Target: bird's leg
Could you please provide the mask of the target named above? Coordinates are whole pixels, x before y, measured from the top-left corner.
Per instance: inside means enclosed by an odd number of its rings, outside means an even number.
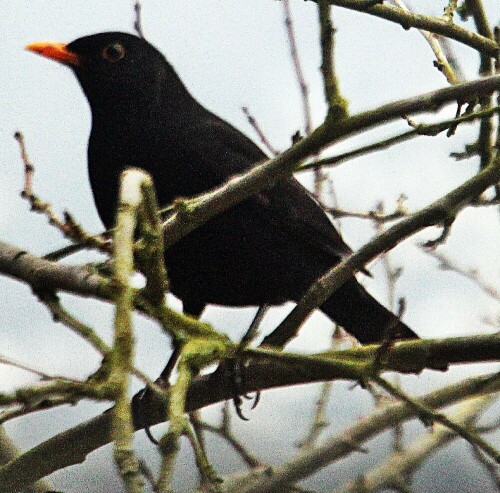
[[[169,387],[169,383],[170,377],[177,363],[181,353],[182,346],[174,341],[173,346],[173,351],[169,358],[167,364],[155,382],[161,387],[165,389]],[[146,386],[137,395],[137,399],[143,401],[145,411],[151,408],[148,403],[151,397],[151,390]],[[146,411],[146,415],[142,415],[143,420],[142,422],[145,432],[149,439],[153,444],[158,445],[159,443],[152,434],[149,425],[150,420]]]
[[[238,351],[243,351],[257,336],[259,327],[263,319],[269,308],[269,305],[263,303],[258,309],[255,316],[250,325],[249,328],[241,340],[240,345]]]
[[[193,317],[199,319],[206,306],[206,304],[202,302],[198,302],[197,300],[183,300],[183,311],[184,313]]]
[[[182,345],[173,340],[173,350],[166,365],[162,371],[159,377],[156,379],[156,383],[163,388],[168,388],[169,384],[170,377],[176,365],[180,355],[182,347]]]
[[[155,382],[162,388],[168,388],[171,375],[179,359],[183,345],[174,340],[173,343],[173,351],[169,358],[168,362]],[[183,311],[186,313],[198,319],[206,305],[195,301],[188,300],[183,302]],[[138,394],[137,398],[146,404],[145,409],[149,408],[147,403],[151,396],[150,389],[146,387]],[[158,445],[158,441],[152,436],[146,415],[146,418],[143,422],[146,434],[152,443]]]
[[[241,356],[242,353],[257,336],[259,327],[269,307],[269,305],[264,304],[259,307],[254,318],[251,323],[247,331],[241,340],[234,359],[230,364],[230,370],[232,374],[233,390],[233,402],[237,415],[243,420],[249,420],[243,415],[242,408],[241,389],[246,387],[245,382],[245,368]],[[257,405],[260,399],[260,391],[255,393],[254,401],[251,409],[254,409]],[[251,397],[246,394],[242,395],[249,400]]]

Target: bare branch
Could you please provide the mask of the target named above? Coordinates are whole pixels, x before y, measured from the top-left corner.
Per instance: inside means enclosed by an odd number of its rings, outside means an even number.
[[[363,475],[361,479],[365,493],[369,493],[379,491],[385,488],[398,488],[405,477],[415,471],[423,462],[429,458],[430,454],[449,444],[449,443],[458,436],[445,426],[438,425],[427,433],[409,445],[405,452],[394,453],[390,456],[380,465],[375,467]],[[491,396],[484,396],[466,402],[449,418],[463,426],[471,425],[492,401]],[[347,484],[337,489],[334,493],[356,493],[358,481]]]
[[[285,20],[285,26],[288,38],[291,56],[294,67],[295,73],[299,86],[302,99],[302,103],[305,122],[304,121],[306,135],[310,134],[312,130],[312,121],[310,104],[309,99],[309,90],[304,77],[296,42],[294,29],[289,0],[283,0],[283,5]]]
[[[298,304],[279,326],[263,341],[266,345],[281,347],[295,336],[301,324],[314,309],[326,301],[331,294],[350,278],[353,274],[364,268],[366,264],[382,253],[392,249],[404,239],[429,226],[449,221],[450,216],[455,217],[458,211],[470,198],[478,195],[486,189],[500,180],[500,154],[495,163],[468,180],[460,186],[421,210],[402,220],[376,237],[356,252],[352,254],[320,278],[306,293]]]
[[[16,461],[0,468],[0,492],[11,493],[63,467],[82,462],[87,454],[110,441],[109,431],[112,417],[109,412],[52,438],[36,447]],[[478,357],[480,361],[489,356],[498,357],[500,336],[477,336],[470,338],[463,338],[429,341],[413,341],[395,344],[386,363],[394,370],[398,360],[402,370],[412,361],[421,369],[426,360],[435,367],[435,362],[449,360],[457,362],[461,347],[464,358]],[[303,357],[297,357],[296,364],[291,357],[285,365],[272,359],[268,360],[250,361],[246,371],[245,385],[241,389],[242,393],[284,385],[331,379],[338,371],[334,365],[322,365],[313,359],[306,375]],[[191,385],[187,396],[186,411],[191,411],[233,397],[234,387],[230,375],[218,372],[196,378]],[[500,390],[500,379],[489,375],[470,379],[431,393],[421,398],[422,403],[432,408],[443,407],[473,394],[484,394]],[[355,436],[369,438],[400,421],[408,419],[414,415],[410,407],[402,403],[398,403],[381,410],[375,410],[372,420],[364,420]],[[320,458],[316,463],[316,456],[306,456],[307,467],[320,468],[327,461],[333,460],[350,452],[353,445],[346,446],[344,434],[330,455],[328,443],[318,451]],[[165,420],[165,408],[162,402],[150,401],[147,410],[140,406],[146,403],[139,401],[134,408],[135,424],[142,423],[141,417],[146,413],[157,423]],[[378,346],[366,346],[360,349],[334,352],[338,358],[348,358],[355,354],[373,358]],[[277,468],[278,477],[273,476],[279,483],[283,477]],[[299,465],[304,455],[296,459]],[[286,477],[291,472],[287,470]]]
[[[435,411],[422,404],[420,400],[413,399],[382,377],[375,377],[374,381],[392,395],[397,398],[406,403],[416,411],[417,415],[426,426],[431,426],[437,422],[448,428],[465,439],[473,445],[479,448],[497,463],[500,463],[500,453],[494,447],[473,431],[451,420],[443,414]]]
[[[249,123],[252,127],[258,136],[262,143],[272,155],[276,156],[279,152],[270,142],[260,127],[257,121],[253,115],[249,111],[248,107],[243,107],[242,110],[246,117]]]
[[[317,160],[300,166],[297,171],[303,171],[322,166],[337,166],[348,160],[376,151],[383,150],[397,144],[419,136],[435,136],[444,131],[452,128],[454,129],[460,124],[469,123],[477,119],[488,118],[500,112],[500,105],[486,110],[473,113],[468,113],[458,117],[431,124],[418,124],[414,126],[414,129],[375,143],[364,146],[338,155]]]
[[[334,36],[335,30],[331,20],[331,7],[328,0],[318,0],[319,21],[320,25],[322,57],[321,69],[323,76],[325,98],[331,118],[338,119],[344,119],[348,114],[347,108],[348,104],[341,94],[335,70],[334,59]]]
[[[493,299],[500,302],[500,291],[494,286],[490,284],[484,279],[481,276],[479,272],[475,269],[466,269],[450,259],[445,255],[434,250],[430,250],[425,248],[421,248],[425,253],[433,257],[439,261],[439,269],[452,271],[470,280],[484,292]]]
[[[240,456],[248,466],[252,468],[259,467],[264,465],[261,461],[254,457],[236,437],[232,431],[230,417],[230,405],[228,401],[224,403],[221,422],[217,427],[206,422],[200,421],[199,424],[203,429],[215,434],[225,439]]]
[[[5,431],[4,427],[0,426],[0,466],[19,456],[21,452]],[[42,479],[31,485],[27,485],[24,491],[26,493],[49,493],[54,491],[54,487],[48,480]]]
[[[141,4],[139,0],[136,0],[134,6],[135,18],[133,26],[139,37],[144,38],[145,38],[144,35],[142,27],[142,21],[141,12],[142,8]]]
[[[500,86],[500,75],[461,84],[382,106],[338,121],[328,120],[310,134],[277,157],[259,165],[241,176],[233,178],[228,182],[215,190],[196,198],[177,201],[174,214],[164,224],[165,246],[168,247],[199,226],[218,214],[263,189],[270,187],[277,181],[293,172],[300,161],[319,152],[325,146],[370,128],[398,119],[403,115],[408,115],[437,109],[451,101],[462,101],[475,95],[493,92]]]
[[[113,418],[111,432],[114,444],[114,458],[129,493],[139,493],[143,491],[143,481],[138,461],[133,450],[133,431],[132,412],[129,399],[130,369],[133,365],[133,356],[134,348],[132,322],[132,313],[134,309],[134,291],[130,283],[134,265],[134,238],[140,213],[140,208],[144,200],[143,187],[153,188],[152,180],[145,172],[135,169],[124,171],[120,180],[119,202],[114,239],[114,277],[116,284],[114,336],[113,348],[111,354],[111,366],[109,379],[114,388],[115,402],[112,413]]]
[[[435,34],[421,29],[419,31],[430,46],[433,51],[436,58],[434,65],[439,71],[443,73],[450,84],[456,84],[462,81],[460,79],[455,73],[452,67],[448,61]],[[390,0],[395,6],[406,12],[411,12],[402,0]],[[450,15],[450,11],[445,9],[445,16]]]
[[[250,476],[246,474],[226,481],[226,493],[250,493],[278,491],[284,487],[301,480],[327,465],[350,454],[366,441],[387,429],[414,416],[412,410],[407,404],[395,403],[381,408],[377,408],[361,420],[344,430],[340,434],[329,439],[314,449],[306,451],[284,464],[274,467],[272,471],[263,471],[255,472]],[[438,393],[443,396],[454,388],[458,391],[464,390],[464,396],[469,394],[465,386],[459,387],[465,383],[464,381],[458,386],[450,386],[422,397],[420,401],[433,408],[443,407],[436,404],[435,398]],[[451,404],[451,400],[447,400],[446,405]]]
[[[51,204],[40,199],[33,191],[33,179],[35,168],[28,156],[23,134],[19,131],[14,134],[14,138],[18,141],[22,160],[24,164],[25,176],[24,187],[20,195],[30,203],[32,212],[40,213],[46,216],[50,224],[56,227],[65,237],[86,247],[96,248],[105,252],[110,252],[110,246],[106,239],[100,235],[90,235],[78,224],[70,213],[66,211],[63,219],[60,219],[54,211]]]
[[[49,380],[56,377],[53,376],[41,371],[21,363],[13,360],[2,355],[0,355],[0,364],[7,365],[16,368],[21,369],[25,371],[33,374],[39,377],[44,380]]]
[[[336,5],[361,12],[367,13],[401,25],[405,29],[416,28],[421,29],[448,37],[471,47],[492,57],[497,55],[499,48],[492,40],[468,30],[447,22],[443,19],[405,11],[399,8],[379,4],[367,6],[367,2],[363,0],[329,0],[332,5]]]

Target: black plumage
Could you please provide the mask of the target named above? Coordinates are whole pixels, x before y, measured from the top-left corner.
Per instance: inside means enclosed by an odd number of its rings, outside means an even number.
[[[156,49],[143,39],[126,33],[107,32],[81,38],[65,46],[38,42],[27,48],[64,63],[72,68],[90,104],[92,115],[92,126],[88,150],[89,177],[98,212],[106,227],[113,227],[119,176],[123,169],[132,166],[143,168],[153,175],[159,201],[164,206],[178,197],[189,197],[209,190],[267,158],[261,149],[239,131],[200,105],[190,94],[172,67]],[[288,300],[298,301],[313,281],[341,260],[350,250],[325,214],[308,192],[292,176],[259,193],[211,220],[168,249],[165,254],[172,292],[183,300],[185,312],[198,315],[206,304],[242,306],[250,305],[280,304]],[[338,290],[321,306],[321,310],[364,343],[380,341],[387,325],[397,323],[400,337],[406,338],[417,337],[412,331],[372,297],[353,277]]]

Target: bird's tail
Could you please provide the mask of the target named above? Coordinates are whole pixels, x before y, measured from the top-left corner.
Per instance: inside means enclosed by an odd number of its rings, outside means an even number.
[[[374,299],[356,280],[352,279],[347,282],[328,299],[321,307],[322,311],[335,322],[343,327],[363,344],[367,344],[381,342],[388,330],[397,339],[414,339],[418,337],[409,327],[402,322],[391,312]]]

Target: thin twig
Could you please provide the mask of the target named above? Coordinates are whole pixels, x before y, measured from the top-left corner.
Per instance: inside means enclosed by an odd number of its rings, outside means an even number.
[[[323,75],[323,79],[325,99],[328,107],[329,117],[336,119],[344,119],[348,114],[348,105],[346,100],[341,94],[334,64],[334,38],[335,30],[331,18],[331,7],[328,0],[318,0],[318,6],[322,55],[321,70]]]
[[[402,267],[395,268],[393,267],[389,253],[383,253],[382,258],[387,286],[387,305],[390,310],[394,312],[396,308],[396,284],[402,273]],[[401,452],[404,447],[404,431],[401,423],[394,426],[393,435],[393,448],[395,452]],[[384,225],[376,220],[373,222],[376,233],[379,234],[384,231]],[[381,200],[377,205],[375,209],[379,214],[384,215],[384,204]],[[401,379],[397,373],[393,378],[394,383],[399,389],[401,386]],[[401,195],[398,201],[398,209],[402,209],[405,196]],[[398,318],[402,318],[402,311],[400,306],[400,311],[398,314]],[[406,478],[406,483],[410,483],[409,478]]]
[[[486,471],[494,484],[500,492],[500,474],[498,466],[497,466],[484,455],[478,447],[471,444],[472,451],[476,459]]]
[[[145,460],[141,459],[139,459],[139,468],[141,473],[147,482],[151,487],[154,491],[155,480],[154,475],[150,468]]]
[[[248,329],[244,335],[241,339],[240,344],[240,349],[243,350],[247,348],[255,339],[258,335],[260,326],[270,306],[265,304],[258,308],[257,312]]]
[[[329,424],[326,418],[326,412],[330,397],[333,385],[332,382],[326,382],[321,385],[320,392],[315,404],[314,411],[308,433],[297,445],[300,450],[314,447],[321,434]]]
[[[189,420],[191,423],[193,430],[196,435],[199,446],[203,451],[204,454],[207,455],[206,439],[205,434],[205,430],[203,426],[203,421],[202,417],[201,410],[196,410],[189,413]]]
[[[466,428],[452,421],[441,413],[436,412],[418,401],[410,397],[385,379],[379,376],[376,376],[372,379],[385,390],[395,397],[406,403],[416,411],[417,415],[423,422],[426,426],[430,426],[436,422],[440,423],[456,433],[475,446],[479,448],[495,462],[500,463],[500,453],[490,444],[473,431]]]
[[[299,452],[303,449],[311,448],[315,446],[321,434],[329,424],[326,418],[326,413],[333,385],[333,382],[326,382],[321,385],[318,397],[316,401],[315,409],[307,435],[298,444]],[[351,335],[338,325],[335,324],[331,340],[331,350],[338,349],[340,344],[349,348],[360,347],[359,342]]]
[[[111,241],[107,238],[113,233],[106,231],[99,234],[89,236],[89,241],[78,242],[50,252],[44,256],[45,259],[53,261],[57,261],[86,249],[95,249],[94,243],[97,241],[104,240],[105,244],[99,249],[103,252],[110,253],[112,250],[112,246]]]
[[[318,9],[320,29],[321,52],[322,54],[321,71],[323,76],[324,93],[328,111],[327,118],[334,120],[339,120],[348,116],[348,102],[341,94],[335,68],[334,59],[334,43],[335,29],[331,17],[331,7],[327,0],[320,0],[318,3]],[[323,207],[322,194],[324,182],[328,182],[331,196],[336,205],[336,195],[333,183],[326,172],[318,167],[314,167],[314,196]],[[315,157],[314,161],[318,161]]]
[[[446,59],[450,65],[459,81],[465,81],[466,79],[464,72],[459,59],[458,59],[453,46],[450,40],[446,37],[438,34],[433,34],[439,43]]]
[[[450,84],[456,84],[462,81],[457,76],[443,51],[435,34],[421,29],[418,30],[428,43],[436,56],[436,60],[434,64],[439,71],[443,73]],[[392,4],[404,11],[410,12],[410,8],[409,10],[402,0],[390,0]]]
[[[272,155],[276,156],[279,152],[270,142],[261,128],[254,116],[250,112],[247,106],[241,108],[246,117],[249,123],[252,127],[260,139],[262,143]]]
[[[381,224],[399,219],[411,215],[404,205],[404,199],[405,201],[407,196],[401,195],[397,202],[395,210],[389,213],[382,212],[379,210],[373,210],[366,212],[359,212],[349,211],[337,208],[327,208],[326,210],[335,218],[341,218],[345,217],[369,220],[378,224]]]
[[[338,155],[317,160],[312,163],[307,163],[300,166],[296,171],[303,171],[322,166],[335,166],[354,158],[376,151],[383,150],[397,144],[419,136],[435,136],[451,128],[455,128],[460,124],[473,122],[478,119],[488,118],[495,114],[500,113],[500,105],[487,110],[463,115],[457,118],[448,119],[441,122],[430,124],[417,124],[414,129],[375,143],[363,146],[359,148]]]
[[[97,385],[92,381],[80,381],[75,379],[65,378],[53,378],[48,381],[24,387],[13,392],[0,392],[0,406],[6,406],[21,405],[30,407],[37,406],[42,402],[48,399],[56,399],[65,398],[67,403],[73,403],[82,398],[96,399],[101,401],[112,399],[112,393],[109,388],[104,387]]]
[[[449,0],[447,5],[444,9],[443,18],[446,22],[451,23],[453,23],[453,19],[456,9],[457,11],[458,5],[458,0]]]
[[[405,451],[393,453],[379,465],[375,466],[366,472],[358,480],[347,483],[337,489],[332,493],[359,493],[359,483],[363,484],[363,493],[374,493],[388,488],[403,492],[401,485],[408,486],[406,478],[414,472],[435,452],[444,447],[458,436],[446,427],[438,424],[434,428],[409,444]],[[475,422],[488,405],[492,404],[495,400],[493,396],[483,396],[474,399],[470,399],[461,404],[451,417],[453,421],[465,426],[468,426]],[[491,466],[491,461],[487,462]]]
[[[484,292],[493,299],[498,302],[500,302],[500,291],[494,286],[488,283],[481,275],[477,269],[467,269],[461,266],[442,253],[424,248],[421,249],[426,253],[439,261],[439,268],[442,270],[448,270],[456,273],[470,280]]]
[[[35,168],[28,155],[23,134],[18,131],[13,135],[19,144],[21,158],[24,164],[25,175],[24,186],[20,195],[29,202],[33,212],[40,213],[46,216],[50,224],[54,226],[67,238],[74,242],[106,252],[110,252],[110,246],[108,241],[99,235],[89,235],[75,220],[69,212],[64,212],[64,218],[60,219],[54,211],[50,203],[42,201],[33,191],[33,177],[35,172]]]
[[[47,380],[59,378],[60,377],[53,376],[41,371],[28,366],[22,363],[16,361],[10,358],[0,355],[0,364],[6,365],[20,369],[24,370],[37,376],[44,380]]]
[[[98,335],[96,331],[76,318],[63,307],[59,299],[55,295],[45,294],[42,296],[39,295],[39,299],[45,304],[52,314],[54,321],[61,323],[76,333],[91,345],[105,357],[111,352],[111,347],[104,342]],[[155,392],[161,394],[162,390],[143,372],[136,367],[132,367],[130,372]]]
[[[64,309],[59,299],[56,295],[48,293],[39,294],[39,299],[44,303],[51,313],[54,321],[59,322],[69,328],[90,344],[100,353],[104,356],[109,353],[110,348],[99,336],[96,331],[76,318]]]
[[[221,423],[217,427],[206,422],[201,421],[200,426],[204,429],[221,437],[227,441],[231,446],[240,456],[245,463],[251,468],[263,466],[264,464],[253,455],[247,449],[235,436],[231,428],[230,411],[230,406],[229,401],[226,401],[223,406],[222,411]]]
[[[289,0],[284,0],[283,5],[285,20],[285,24],[290,52],[294,68],[296,79],[298,83],[302,99],[302,103],[304,119],[304,130],[307,137],[312,131],[312,124],[311,107],[309,99],[309,89],[302,70],[301,62],[297,46],[295,33],[290,4]],[[313,194],[316,199],[320,201],[322,187],[325,177],[324,172],[319,168],[314,168],[314,187]]]
[[[254,470],[251,475],[246,475],[229,479],[224,483],[229,492],[248,493],[255,493],[263,491],[281,491],[290,484],[294,484],[313,474],[323,467],[349,455],[358,450],[360,445],[382,432],[393,427],[396,423],[405,421],[415,416],[415,412],[411,406],[402,402],[395,402],[382,408],[376,408],[369,414],[336,435],[326,440],[320,445],[312,450],[306,450],[301,454],[278,466],[273,467],[272,474],[265,470],[260,472]],[[455,389],[461,400],[471,395],[466,389],[465,380],[457,384],[452,385],[421,397],[420,400],[427,406],[434,408],[444,405],[436,406],[434,399],[438,393],[442,395]],[[494,385],[498,387],[499,381],[495,384],[490,375],[484,384],[488,386]],[[452,404],[448,400],[446,405]]]
[[[20,405],[14,409],[9,409],[1,413],[0,414],[0,425],[2,425],[8,421],[19,417],[26,416],[33,413],[50,409],[64,405],[74,404],[75,399],[69,399],[68,396],[62,396],[60,397],[44,398],[43,401],[28,405]]]
[[[285,26],[292,60],[294,67],[295,73],[300,90],[302,101],[304,120],[304,124],[305,134],[308,135],[312,132],[312,124],[311,109],[309,99],[309,91],[303,72],[297,46],[295,35],[293,22],[289,0],[283,0],[283,5],[285,20]]]
[[[144,35],[142,27],[142,22],[141,11],[142,7],[140,1],[136,0],[134,6],[135,17],[134,24],[134,28],[140,38],[145,38]]]
[[[483,169],[490,164],[495,155],[494,145],[495,139],[495,125],[492,119],[482,119],[477,142],[475,146],[480,157],[480,169]],[[481,35],[495,41],[494,34],[487,17],[482,0],[467,0],[467,9],[472,15],[477,31]],[[480,53],[480,64],[478,72],[480,76],[487,76],[492,75],[495,71],[495,66],[494,59],[484,53]],[[493,95],[482,95],[479,100],[482,110],[493,107]],[[500,197],[500,184],[495,187],[497,197]]]

